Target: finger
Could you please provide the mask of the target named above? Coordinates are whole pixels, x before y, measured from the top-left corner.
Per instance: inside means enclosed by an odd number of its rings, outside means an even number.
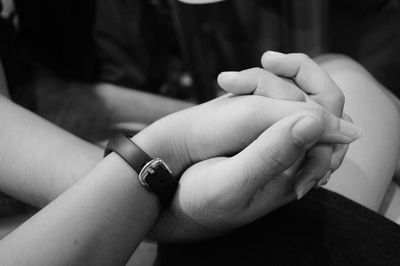
[[[262,64],[264,68],[274,74],[290,78],[293,78],[298,86],[307,93],[310,94],[313,99],[335,115],[341,116],[344,104],[344,95],[336,84],[331,78],[328,73],[323,70],[319,65],[306,55],[297,53],[295,54],[285,54],[266,52],[262,57]]]
[[[205,108],[212,109],[216,117],[211,116],[207,124],[199,123],[189,129],[192,134],[186,134],[189,136],[196,136],[195,140],[191,139],[182,141],[176,145],[187,145],[187,149],[191,150],[190,159],[192,163],[213,157],[232,155],[242,150],[273,124],[285,117],[298,112],[309,111],[317,114],[324,122],[324,133],[320,141],[323,143],[350,143],[357,139],[361,134],[361,130],[353,124],[338,118],[319,106],[301,102],[286,101],[251,95],[249,96],[233,97],[235,96],[218,98],[211,102],[195,107],[197,112],[208,112]],[[169,117],[166,117],[162,122],[169,123]],[[198,147],[210,147],[200,151]],[[225,123],[220,123],[222,118]],[[213,136],[212,138],[201,136]],[[228,141],[225,136],[229,136]]]
[[[320,180],[322,180],[330,169],[330,165],[332,154],[332,145],[328,144],[318,144],[309,151],[306,156],[307,160],[303,168],[299,173],[297,179],[294,189],[298,199],[302,198],[305,195],[313,188],[316,187]]]
[[[308,148],[309,148],[322,137],[324,130],[324,121],[317,115],[310,112],[301,112],[282,119],[265,131],[245,149],[233,157],[226,161],[233,173],[239,173],[226,179],[233,185],[232,190],[246,198],[252,195],[266,183],[276,177],[296,163]]]
[[[305,101],[304,93],[297,87],[293,84],[284,81],[283,79],[276,76],[261,68],[252,68],[238,72],[222,72],[217,79],[219,86],[227,92],[239,95],[244,94],[253,94],[272,98],[296,101]]]
[[[332,172],[336,171],[340,166],[341,165],[348,150],[349,146],[348,144],[335,144],[333,147],[333,154],[332,156],[330,170],[331,168]],[[350,116],[344,113],[343,116],[343,120],[347,121],[352,123],[353,121]]]
[[[348,150],[349,146],[349,144],[335,144],[333,147],[333,152],[330,168],[332,171],[333,172],[337,170],[341,165]]]
[[[260,100],[259,104],[255,100],[252,106],[259,110],[250,121],[254,124],[254,120],[258,124],[262,125],[268,124],[268,127],[281,119],[296,112],[309,111],[319,116],[324,121],[325,129],[324,133],[321,139],[321,142],[334,144],[335,143],[339,143],[343,144],[350,143],[361,136],[361,129],[352,123],[339,118],[333,115],[323,108],[317,105],[303,103],[299,102],[283,101],[279,100],[253,96],[247,96],[250,97],[256,97],[252,99]],[[263,110],[262,108],[258,109],[255,105],[259,105],[257,104],[264,105],[268,106]]]
[[[325,130],[321,140],[322,143],[329,143],[333,144],[338,143],[345,144],[350,143],[357,139],[361,137],[361,129],[354,125],[354,124],[339,118],[333,115],[323,108],[317,105],[307,104],[299,102],[280,101],[278,100],[266,98],[261,98],[266,104],[270,103],[271,104],[266,110],[268,109],[268,113],[258,113],[257,116],[263,121],[265,117],[274,118],[274,123],[267,123],[271,125],[286,116],[294,113],[293,110],[296,109],[299,111],[309,111],[314,113],[321,117],[324,122]],[[256,123],[263,124],[260,120]],[[277,105],[274,109],[273,105]]]
[[[319,187],[327,184],[332,173],[341,165],[349,146],[348,144],[339,144],[331,145],[319,144],[314,147],[308,152],[308,159],[309,159],[306,163],[299,176],[295,186],[295,191],[298,199],[302,198],[306,194],[314,187]],[[344,114],[343,119],[347,121],[352,122],[351,118],[348,115]],[[328,164],[329,160],[331,162]]]
[[[262,59],[262,63],[265,68],[278,75],[289,77],[293,77],[295,81],[305,92],[309,93],[312,99],[323,106],[334,114],[340,116],[342,112],[344,101],[343,95],[338,87],[325,71],[317,64],[307,56],[303,54],[294,54],[286,55],[266,52]],[[341,158],[336,156],[343,154],[337,152],[333,158],[333,150],[331,146],[325,145],[318,145],[310,150],[304,167],[300,173],[295,188],[298,199],[302,197],[316,185],[326,182],[330,175],[329,170],[341,163]]]

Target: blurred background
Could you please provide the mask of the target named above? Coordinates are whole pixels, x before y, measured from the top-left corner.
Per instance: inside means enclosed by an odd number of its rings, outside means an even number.
[[[38,65],[61,77],[84,82],[103,81],[173,97],[200,102],[213,98],[219,92],[215,82],[216,75],[223,70],[238,70],[259,65],[261,54],[267,50],[287,52],[302,52],[314,56],[324,53],[344,53],[354,58],[366,67],[382,83],[397,94],[396,88],[400,88],[400,80],[397,76],[400,69],[400,2],[396,0],[279,0],[236,0],[214,1],[144,0],[125,1],[105,0],[64,0],[54,1],[48,0],[26,1],[16,0],[1,22],[1,30],[8,32],[7,44],[10,48],[7,53],[2,55],[11,89],[15,92]],[[34,99],[29,99],[25,89],[22,96],[14,92],[14,98],[30,107],[34,107]]]

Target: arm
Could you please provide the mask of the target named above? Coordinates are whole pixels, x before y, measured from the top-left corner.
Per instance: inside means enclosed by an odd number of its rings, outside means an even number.
[[[132,253],[156,219],[160,208],[155,197],[140,185],[137,175],[120,157],[112,153],[77,183],[0,242],[0,260],[9,265],[121,265],[126,263]],[[173,204],[179,207],[180,215],[189,215],[195,223],[200,224],[208,231],[221,232],[252,221],[263,215],[276,205],[272,198],[277,196],[287,201],[291,196],[286,189],[278,189],[276,194],[270,194],[271,190],[265,186],[294,164],[304,152],[317,141],[347,141],[341,133],[323,120],[319,113],[301,112],[284,118],[265,131],[244,150],[231,158],[214,158],[201,162],[188,170],[183,174],[179,189]],[[135,142],[149,154],[161,154],[164,147],[147,144],[165,142],[165,136],[155,137],[148,130],[139,137],[134,137]],[[175,150],[171,149],[169,158],[179,159],[187,150],[183,149]],[[287,186],[288,179],[285,175],[273,183]],[[196,216],[199,209],[206,210],[207,215]],[[169,122],[179,122],[181,116],[176,116]],[[192,117],[188,110],[186,119]],[[209,105],[210,109],[215,109],[216,105]],[[203,119],[209,121],[207,114]],[[192,123],[189,119],[187,125]]]
[[[0,261],[7,265],[124,265],[157,217],[160,207],[155,196],[145,190],[139,182],[136,174],[117,154],[111,154],[91,171],[81,180],[25,223],[3,239],[0,243]]]
[[[102,149],[84,141],[53,125],[32,113],[18,106],[0,95],[0,120],[2,124],[0,131],[0,156],[1,160],[0,167],[0,190],[14,197],[37,207],[43,207],[73,184],[92,168],[102,158]]]
[[[303,111],[317,112],[319,116],[324,117],[324,125],[327,129],[325,137],[325,141],[350,141],[356,138],[354,129],[347,127],[351,125],[332,116],[322,109],[316,109],[304,103],[286,102],[255,96],[223,97],[199,106],[168,116],[147,128],[134,138],[148,148],[151,156],[165,158],[176,174],[181,172],[193,163],[212,157],[235,153],[244,148],[254,140],[265,130],[277,121],[288,115]],[[79,139],[52,125],[29,112],[15,105],[7,99],[2,99],[0,117],[4,123],[1,132],[2,163],[0,165],[2,189],[11,195],[39,207],[43,207],[73,184],[101,158],[102,151],[98,148]],[[154,237],[164,239],[195,238],[190,230],[173,234],[164,233],[174,229],[174,224],[188,222],[185,215],[162,220],[155,229]],[[277,194],[275,199],[270,201],[272,210],[275,203],[283,204],[285,198],[280,198]],[[282,185],[276,191],[287,191],[286,187]],[[337,129],[347,129],[350,131],[339,133]],[[235,117],[226,114],[236,113]],[[232,131],[240,133],[231,135]],[[196,195],[190,192],[186,195]]]
[[[80,179],[86,173],[102,158],[102,149],[71,134],[61,129],[38,116],[15,104],[7,98],[0,95],[0,120],[2,124],[0,131],[0,150],[7,151],[0,154],[1,161],[0,168],[0,190],[16,198],[39,208],[43,207]],[[140,117],[143,113],[133,112],[134,107],[140,110],[154,109],[144,121],[149,122],[169,112],[175,111],[174,107],[184,108],[190,104],[179,104],[173,100],[165,100],[161,97],[108,85],[101,85],[92,90],[87,88],[77,87],[63,88],[69,91],[64,97],[75,97],[72,101],[78,100],[79,91],[84,92],[81,96],[87,100],[91,98],[107,107],[108,113],[102,112],[98,108],[98,116],[105,115],[113,112],[119,102],[124,103],[117,112],[116,118],[130,112]],[[0,65],[0,91],[7,91],[5,76]],[[96,126],[94,121],[102,121],[92,117],[86,121],[80,121],[80,125]],[[40,93],[52,93],[56,88],[44,86]],[[62,93],[59,93],[54,101],[55,106],[62,106],[60,102]],[[70,106],[72,111],[80,108],[75,105],[75,109]],[[98,131],[106,124],[94,129]],[[148,105],[148,102],[154,100],[153,105]],[[106,123],[106,119],[100,123]]]
[[[73,184],[93,167],[100,159],[102,155],[101,149],[74,136],[15,104],[2,94],[0,98],[0,120],[2,124],[0,128],[0,172],[0,190],[18,199],[40,208],[44,206]],[[6,80],[0,62],[0,91],[7,92]]]
[[[3,126],[0,131],[2,137],[0,142],[4,164],[0,165],[0,170],[5,174],[1,176],[1,189],[12,196],[39,207],[43,207],[78,180],[82,176],[101,158],[102,151],[98,148],[71,135],[5,99],[1,99],[0,116]],[[338,128],[342,122],[329,115],[325,111],[303,103],[281,101],[254,96],[241,98],[223,97],[183,112],[177,113],[159,121],[143,132],[150,132],[149,146],[161,146],[165,148],[159,155],[167,160],[172,151],[185,150],[186,152],[176,160],[169,161],[177,174],[182,171],[190,165],[205,159],[226,154],[234,154],[247,146],[262,132],[277,121],[288,115],[303,111],[311,111],[316,112],[325,117],[327,127],[333,130]],[[157,137],[163,140],[159,143],[152,141]],[[171,137],[169,142],[165,142],[165,137]],[[192,122],[188,128],[188,116]],[[146,133],[142,133],[136,137],[141,138]],[[183,131],[186,137],[182,137]],[[165,226],[161,222],[160,227]]]

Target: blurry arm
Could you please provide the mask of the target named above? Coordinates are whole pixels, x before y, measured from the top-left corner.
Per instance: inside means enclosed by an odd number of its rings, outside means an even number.
[[[171,113],[184,109],[193,105],[192,103],[182,101],[130,88],[126,88],[110,84],[84,84],[75,82],[71,83],[56,78],[48,74],[39,74],[35,83],[38,106],[37,112],[41,116],[72,133],[85,139],[95,142],[108,138],[115,133],[115,129],[130,123],[137,123],[141,125],[147,125]],[[75,123],[78,119],[79,123]]]
[[[185,109],[194,105],[195,104],[162,96],[134,89],[121,87],[116,85],[108,84],[101,84],[96,86],[95,91],[96,95],[102,100],[109,111],[112,111],[112,115],[116,122],[131,121],[137,121],[149,124],[171,113]]]

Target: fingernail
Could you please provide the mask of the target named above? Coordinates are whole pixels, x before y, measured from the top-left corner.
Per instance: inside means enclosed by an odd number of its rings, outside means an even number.
[[[328,171],[322,179],[320,180],[319,181],[317,185],[317,187],[320,187],[327,184],[331,176],[332,172],[332,170],[328,170]]]
[[[308,115],[300,118],[295,124],[292,128],[291,131],[293,138],[302,145],[306,145],[314,142],[317,141],[322,134],[324,130],[322,119]]]
[[[301,187],[296,191],[297,199],[299,200],[303,197],[316,185],[316,181],[313,180],[311,181],[305,185]]]
[[[340,123],[338,131],[343,135],[352,139],[353,140],[359,139],[360,138],[362,134],[362,129],[350,122],[342,120],[340,120]]]
[[[281,57],[285,56],[285,54],[275,51],[267,51],[266,53],[271,56],[276,57]]]
[[[237,71],[225,71],[227,72],[222,72],[218,75],[218,79],[227,79],[237,76],[239,72]]]

